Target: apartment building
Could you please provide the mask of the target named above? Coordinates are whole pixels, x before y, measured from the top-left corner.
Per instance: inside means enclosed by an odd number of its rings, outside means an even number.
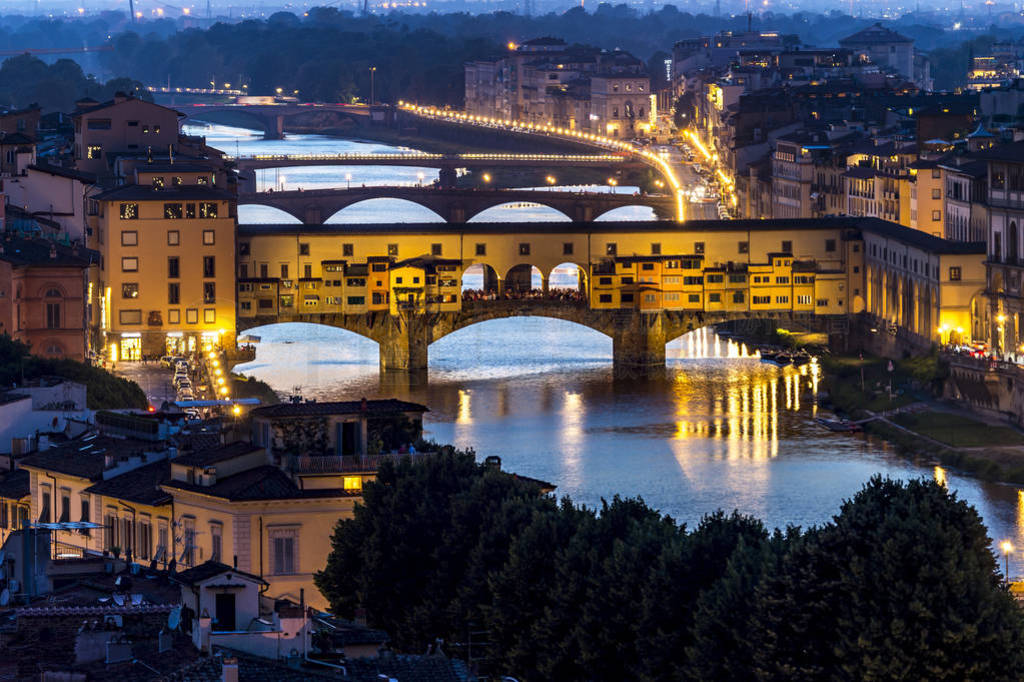
[[[234,258],[235,250],[236,200],[233,195],[213,183],[214,175],[207,169],[189,170],[185,167],[165,176],[165,171],[153,170],[138,174],[139,184],[121,185],[100,193],[90,199],[91,242],[102,257],[94,298],[96,314],[93,321],[99,329],[112,359],[135,360],[148,356],[195,351],[208,346],[230,345],[234,342],[235,296]]]
[[[162,155],[172,152],[179,143],[179,113],[171,109],[119,93],[112,100],[102,103],[91,100],[81,100],[76,103],[78,108],[72,114],[75,135],[74,154],[76,169],[97,175],[101,180],[113,178],[115,160],[121,155],[131,156]]]

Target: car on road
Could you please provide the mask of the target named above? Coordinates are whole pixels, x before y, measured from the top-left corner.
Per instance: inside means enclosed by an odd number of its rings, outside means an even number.
[[[164,367],[171,368],[173,367],[173,363],[174,359],[171,355],[165,355],[160,358],[160,365]]]

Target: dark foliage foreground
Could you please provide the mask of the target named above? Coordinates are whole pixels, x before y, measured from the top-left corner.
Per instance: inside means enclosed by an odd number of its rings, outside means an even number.
[[[875,477],[824,526],[769,533],[758,519],[720,512],[706,517],[691,531],[634,499],[618,499],[595,511],[540,495],[533,484],[475,463],[473,454],[449,451],[422,463],[383,467],[353,519],[338,523],[328,564],[315,580],[338,613],[349,616],[363,608],[370,624],[389,631],[395,648],[419,652],[436,638],[443,638],[449,651],[465,657],[469,631],[476,633],[473,654],[487,669],[530,680],[1017,680],[1022,662],[1022,612],[1004,588],[979,513],[940,485],[924,480],[901,482]]]

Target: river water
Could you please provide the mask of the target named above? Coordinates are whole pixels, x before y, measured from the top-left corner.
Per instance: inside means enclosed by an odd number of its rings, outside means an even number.
[[[718,508],[756,515],[770,527],[824,523],[875,473],[901,478],[938,477],[980,511],[995,542],[1007,538],[1024,550],[1024,512],[1016,487],[985,482],[896,455],[883,443],[862,436],[831,433],[815,423],[817,366],[777,368],[751,357],[743,345],[720,338],[705,328],[669,343],[667,369],[657,380],[614,381],[611,368],[611,340],[598,332],[564,321],[531,317],[489,321],[455,332],[431,345],[427,384],[399,383],[379,376],[377,344],[352,333],[319,325],[281,324],[251,330],[260,340],[255,361],[235,369],[266,381],[278,391],[322,400],[395,397],[428,405],[424,426],[428,437],[503,458],[503,468],[556,483],[558,492],[590,506],[614,495],[636,496],[688,525]],[[230,153],[275,152],[395,151],[391,146],[311,136],[294,136],[282,141],[264,141],[250,131],[218,126],[189,129]],[[350,171],[354,182],[417,182],[437,176],[433,169],[356,167],[351,169],[295,168],[284,170],[286,187],[339,186]],[[331,222],[422,221],[424,213],[402,202],[366,204],[339,213]],[[255,206],[240,209],[241,222],[292,222]],[[518,220],[552,219],[544,209],[528,208],[493,209]],[[1011,560],[1011,575],[1024,573],[1020,551]],[[268,170],[260,182],[281,184],[280,174]]]

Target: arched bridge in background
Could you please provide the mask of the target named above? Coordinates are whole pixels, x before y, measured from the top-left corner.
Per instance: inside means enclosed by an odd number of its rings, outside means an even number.
[[[373,186],[346,189],[295,190],[239,193],[238,205],[261,205],[279,209],[308,225],[319,225],[342,209],[360,202],[373,199],[401,199],[415,203],[431,210],[450,223],[464,223],[486,209],[511,203],[528,203],[546,206],[560,212],[575,222],[589,222],[614,209],[629,206],[646,206],[653,209],[659,218],[669,220],[675,215],[676,205],[674,198],[663,195],[638,195],[622,193],[589,193],[537,190],[498,190],[442,189],[425,186],[402,187],[384,186]]]
[[[528,154],[506,153],[436,153],[411,152],[407,153],[289,154],[280,155],[264,154],[225,158],[234,164],[239,176],[239,191],[245,193],[256,192],[256,171],[260,169],[319,166],[386,166],[439,168],[439,184],[443,187],[455,187],[458,168],[485,170],[504,168],[535,168],[548,169],[589,167],[594,168],[605,168],[612,172],[627,168],[644,167],[644,163],[634,155],[620,152],[601,154]]]
[[[227,113],[246,117],[258,125],[264,132],[265,139],[281,139],[284,135],[285,120],[300,115],[307,115],[319,112],[328,112],[334,116],[350,120],[356,123],[365,123],[371,118],[371,109],[365,105],[309,103],[283,103],[281,104],[191,104],[175,105],[174,109],[184,114],[186,118],[208,120],[206,117],[215,117],[219,114]]]

